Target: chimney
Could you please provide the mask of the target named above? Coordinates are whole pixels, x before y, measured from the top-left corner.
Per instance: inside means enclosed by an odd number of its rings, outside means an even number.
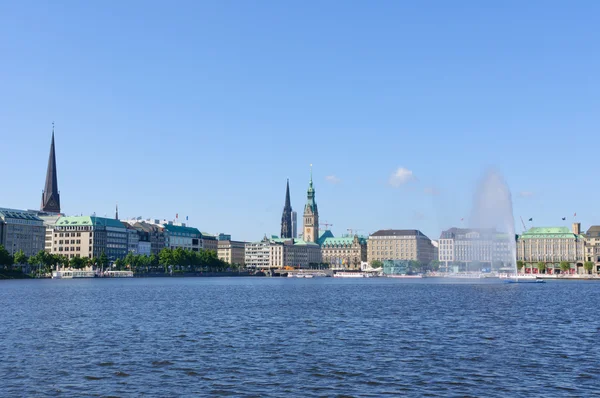
[[[580,235],[581,231],[581,223],[573,223],[572,228],[573,233],[577,235]]]

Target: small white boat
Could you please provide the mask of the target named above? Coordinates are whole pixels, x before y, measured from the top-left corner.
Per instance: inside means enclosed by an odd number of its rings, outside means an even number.
[[[92,271],[72,270],[64,270],[60,271],[52,271],[52,279],[63,279],[84,278],[93,278],[97,275]]]
[[[339,272],[334,274],[333,276],[337,278],[362,278],[369,277],[371,276],[362,272],[354,272],[350,271],[348,272]]]
[[[130,278],[134,276],[132,271],[105,271],[103,275],[104,277],[119,278],[124,278],[122,277]]]

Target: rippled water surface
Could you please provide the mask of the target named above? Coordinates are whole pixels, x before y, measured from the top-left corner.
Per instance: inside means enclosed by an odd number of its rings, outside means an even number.
[[[410,396],[585,396],[600,394],[600,282],[551,282],[543,284],[461,283],[441,283],[429,280],[354,279],[217,278],[159,279],[137,279],[0,281],[0,396],[336,396],[380,396],[390,394]]]

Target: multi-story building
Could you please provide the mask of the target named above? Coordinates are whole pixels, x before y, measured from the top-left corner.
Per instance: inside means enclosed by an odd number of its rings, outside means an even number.
[[[600,273],[600,226],[591,226],[588,230],[585,237],[586,242],[585,247],[585,262],[589,261],[594,263],[594,273]]]
[[[507,234],[500,233],[494,229],[479,229],[451,228],[441,233],[437,250],[441,270],[447,272],[479,271],[483,269],[497,269],[514,267],[514,238]]]
[[[437,258],[435,256],[436,251],[430,239],[419,230],[379,230],[369,236],[368,240],[367,257],[369,264],[376,260],[382,262],[386,260],[409,260],[416,261],[423,264],[428,264]]]
[[[44,248],[46,252],[51,253],[52,251],[53,235],[53,231],[55,226],[58,221],[62,216],[61,214],[52,214],[48,213],[38,212],[38,217],[43,220],[43,222],[45,229],[45,246]]]
[[[321,250],[318,244],[296,239],[282,239],[277,237],[265,238],[259,242],[250,242],[246,244],[245,260],[247,268],[273,269],[287,266],[297,268],[308,268],[312,265],[316,265],[321,263]]]
[[[31,256],[36,254],[45,248],[45,237],[46,233],[43,220],[33,213],[28,211],[11,209],[0,209],[0,243],[12,256],[21,249],[26,256]]]
[[[134,254],[140,254],[139,251],[140,236],[137,229],[125,222],[121,222],[127,231],[127,252]]]
[[[210,250],[215,252],[216,253],[218,252],[218,248],[219,246],[217,237],[208,233],[202,232],[201,235],[201,248],[205,250]]]
[[[202,248],[202,243],[201,241],[202,235],[197,228],[175,225],[171,223],[164,224],[165,246],[172,249],[175,248],[182,248],[187,250],[198,251]]]
[[[138,243],[137,254],[147,256],[153,255],[152,250],[151,242],[147,241],[142,241],[141,239]]]
[[[261,241],[255,242],[247,242],[245,245],[245,264],[247,268],[264,269],[269,268],[270,262],[270,240],[265,236]]]
[[[357,235],[352,236],[345,236],[340,238],[328,237],[321,242],[321,253],[323,262],[329,264],[330,268],[336,270],[359,270],[362,262],[367,261],[367,238]]]
[[[568,262],[571,266],[570,273],[577,273],[581,274],[585,273],[584,267],[585,255],[585,236],[581,234],[579,223],[574,223],[572,232],[566,227],[539,227],[531,228],[518,237],[517,242],[517,260],[524,261],[524,273],[538,273],[537,263],[542,262],[546,265],[546,272],[551,274],[560,273],[560,263],[564,261]]]
[[[164,228],[161,226],[143,221],[132,220],[127,222],[134,227],[138,232],[140,242],[144,248],[144,252],[146,244],[141,242],[149,242],[150,246],[150,254],[158,255],[163,248],[165,248],[165,239]],[[141,250],[139,254],[142,254]]]
[[[322,262],[321,251],[320,247],[317,243],[309,242],[297,239],[288,239],[274,238],[270,240],[270,255],[269,268],[282,268],[286,266],[302,269],[308,268],[312,266],[316,266]]]
[[[234,264],[242,266],[245,264],[245,242],[226,240],[218,240],[218,249],[217,253],[219,259],[225,262],[230,264]]]
[[[127,230],[120,221],[111,218],[107,218],[91,216],[78,216],[74,217],[61,217],[56,223],[53,229],[52,254],[66,255],[70,258],[77,257],[85,257],[89,258],[98,257],[105,253],[109,260],[112,261],[126,256],[128,247],[127,242]]]

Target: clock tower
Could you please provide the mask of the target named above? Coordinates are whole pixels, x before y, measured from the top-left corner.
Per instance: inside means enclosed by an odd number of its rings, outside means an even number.
[[[317,204],[315,200],[315,191],[313,187],[312,172],[312,164],[311,166],[310,179],[309,186],[307,193],[307,202],[305,206],[304,213],[304,220],[303,239],[307,242],[318,243],[319,231],[319,222],[318,209]]]

